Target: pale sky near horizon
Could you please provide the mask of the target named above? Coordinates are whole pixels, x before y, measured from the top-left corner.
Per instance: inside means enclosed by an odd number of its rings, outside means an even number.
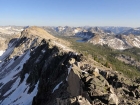
[[[136,27],[140,27],[140,0],[0,0],[0,26],[11,25],[24,26],[28,25],[49,26],[101,26],[119,26]]]

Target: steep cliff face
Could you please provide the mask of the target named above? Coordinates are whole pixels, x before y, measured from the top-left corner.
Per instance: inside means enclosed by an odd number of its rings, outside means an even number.
[[[66,41],[58,39],[52,36],[42,29],[37,27],[30,27],[21,33],[21,37],[14,39],[10,41],[7,49],[1,57],[0,55],[0,104],[3,105],[37,105],[98,105],[106,105],[111,104],[122,105],[133,104],[135,105],[140,104],[140,90],[139,81],[132,80],[125,77],[121,74],[117,72],[101,68],[99,69],[95,66],[93,62],[85,58],[82,54],[78,54],[68,47],[64,45],[68,44]]]

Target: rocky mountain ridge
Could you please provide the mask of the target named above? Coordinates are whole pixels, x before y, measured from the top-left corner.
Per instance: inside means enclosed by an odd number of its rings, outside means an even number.
[[[103,30],[109,30],[115,34],[121,34],[121,33],[130,29],[132,29],[132,27],[121,27],[117,26],[119,27],[111,26],[101,26],[100,28]]]
[[[74,36],[82,38],[83,42],[89,42],[94,44],[107,45],[110,47],[114,49],[122,50],[134,47],[136,47],[140,48],[140,43],[139,28],[121,27],[71,27],[67,26],[63,27],[62,26],[54,27],[49,27],[43,26],[42,28],[44,29],[51,34],[55,36],[59,35],[62,36]],[[8,36],[3,34],[9,34],[11,37],[11,34],[15,34],[15,35],[19,34],[18,36],[20,36],[20,33],[25,27],[0,27],[1,37],[3,37]],[[117,32],[114,30],[118,30]]]
[[[61,39],[56,38],[48,33],[42,29],[37,27],[30,27],[22,31],[20,38],[12,39],[9,43],[8,47],[0,58],[1,61],[0,66],[0,105],[6,105],[10,104],[12,105],[16,104],[25,105],[65,105],[63,104],[70,105],[79,105],[77,104],[84,105],[114,105],[112,104],[121,105],[126,105],[131,104],[136,105],[140,104],[140,88],[139,81],[134,79],[127,78],[122,74],[116,71],[114,71],[109,68],[104,69],[103,67],[98,68],[94,63],[94,60],[90,59],[90,61],[85,57],[81,54],[79,54],[67,46],[65,45],[69,45],[69,43]]]
[[[74,36],[82,38],[82,42],[89,42],[94,44],[107,45],[112,48],[115,49],[122,50],[134,47],[136,47],[140,48],[140,43],[139,28],[122,27],[85,27],[67,27],[69,26],[64,27],[58,26],[60,27],[48,27],[50,28],[44,27],[44,29],[45,29],[50,32],[50,33],[54,35],[69,36]],[[115,34],[111,31],[109,31],[114,29],[117,30],[121,30],[117,32],[114,32],[118,34]]]
[[[22,26],[0,26],[0,35],[3,34],[9,35],[18,34],[22,31],[23,31],[24,27]]]
[[[106,36],[98,35],[88,40],[88,42],[95,44],[97,44],[104,45],[104,44],[109,46],[110,47],[114,49],[122,50],[127,49],[134,47],[140,48],[140,36],[132,35],[118,35],[114,36],[110,35]]]
[[[140,28],[131,28],[131,29],[121,32],[121,34],[127,35],[131,34],[136,35],[140,35]]]
[[[67,26],[63,27],[62,26],[54,27],[47,27],[43,26],[45,27],[41,27],[53,35],[69,36],[71,36],[77,35],[77,33],[85,32],[100,33],[108,34],[112,34],[114,33],[109,30],[103,30],[98,27],[87,27],[89,28],[83,27],[71,27]]]

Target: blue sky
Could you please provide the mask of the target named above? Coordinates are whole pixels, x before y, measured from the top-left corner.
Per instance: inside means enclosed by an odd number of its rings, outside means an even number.
[[[123,26],[140,27],[140,0],[0,0],[0,24],[1,26],[6,25],[17,25],[24,26],[29,25],[48,26],[67,26],[65,25],[72,26]]]

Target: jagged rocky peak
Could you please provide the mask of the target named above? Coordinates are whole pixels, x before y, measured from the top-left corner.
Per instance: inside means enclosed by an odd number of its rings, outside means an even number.
[[[102,30],[98,27],[91,27],[87,30],[94,33],[104,33],[103,30]]]
[[[52,68],[53,68],[57,69],[56,65],[59,64],[60,66],[62,56],[65,57],[70,55],[65,53],[67,52],[61,49],[63,49],[67,50],[67,48],[58,41],[52,41],[48,40],[51,39],[55,38],[42,29],[37,27],[29,27],[22,32],[20,37],[18,38],[13,39],[9,42],[8,47],[4,53],[0,57],[0,62],[1,60],[0,67],[0,104],[3,105],[13,104],[17,105],[18,104],[23,105],[32,104],[32,100],[38,91],[38,84],[40,83],[39,80],[41,78],[41,74],[43,74],[42,70],[46,72],[47,66],[48,64],[50,72],[51,72]]]

